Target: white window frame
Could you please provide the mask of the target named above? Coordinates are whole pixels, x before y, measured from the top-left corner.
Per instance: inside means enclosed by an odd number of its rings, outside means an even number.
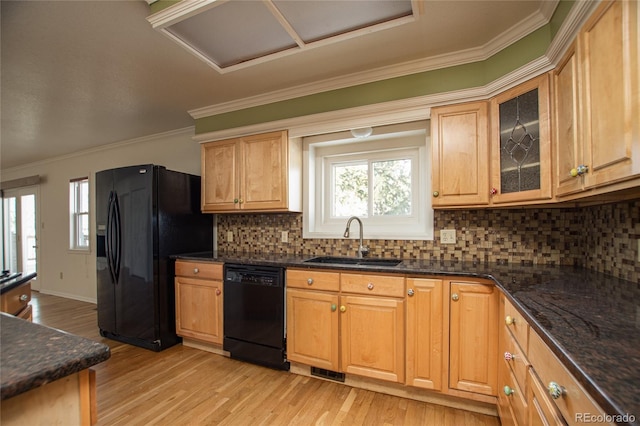
[[[303,143],[304,162],[307,166],[303,174],[304,201],[303,214],[303,238],[341,238],[348,217],[331,218],[330,195],[331,176],[330,169],[332,164],[342,162],[348,158],[373,160],[405,158],[412,158],[412,215],[397,217],[360,217],[363,223],[365,239],[433,240],[433,211],[429,195],[430,181],[430,139],[427,125],[425,121],[375,128],[374,137],[363,139],[355,139],[346,132],[305,137]],[[357,237],[358,232],[354,230],[351,237]]]
[[[83,252],[90,251],[90,238],[91,230],[89,229],[86,245],[79,244],[79,237],[81,233],[81,217],[85,217],[90,228],[90,194],[89,177],[83,177],[81,178],[71,179],[69,182],[69,238],[69,250],[74,251],[79,251]],[[80,189],[83,184],[87,184],[87,199],[86,201],[87,211],[81,211],[82,201],[82,193]]]

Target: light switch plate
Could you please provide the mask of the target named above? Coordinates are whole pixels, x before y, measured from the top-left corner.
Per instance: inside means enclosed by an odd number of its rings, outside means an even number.
[[[442,229],[440,232],[440,239],[442,244],[455,244],[456,242],[456,230],[454,229]]]
[[[227,242],[233,242],[233,233],[232,231],[228,231],[227,234]]]
[[[281,242],[284,243],[288,243],[288,231],[282,231],[281,234]]]

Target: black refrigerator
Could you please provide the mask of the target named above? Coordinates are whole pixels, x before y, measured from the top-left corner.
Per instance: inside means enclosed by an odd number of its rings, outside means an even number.
[[[174,260],[169,257],[176,254],[211,251],[213,244],[213,215],[201,213],[200,200],[200,177],[168,170],[161,166],[148,164],[96,172],[97,294],[98,325],[102,336],[152,350],[160,351],[178,343],[180,339],[175,332],[175,317]]]

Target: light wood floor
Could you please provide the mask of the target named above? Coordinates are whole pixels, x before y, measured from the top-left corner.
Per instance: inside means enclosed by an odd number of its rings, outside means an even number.
[[[264,368],[195,349],[178,345],[158,353],[102,338],[98,332],[96,305],[34,292],[32,302],[35,322],[108,344],[113,352],[110,359],[94,367],[97,374],[98,425],[252,425],[443,425],[475,425],[500,426],[498,418],[363,390],[322,380]]]

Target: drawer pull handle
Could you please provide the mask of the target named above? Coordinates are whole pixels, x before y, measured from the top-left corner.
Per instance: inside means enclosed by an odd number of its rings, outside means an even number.
[[[370,282],[369,282],[367,286],[367,287],[369,290],[373,290],[374,288],[374,284]]]
[[[407,292],[408,296],[410,296],[410,297],[414,295],[415,293],[413,289],[409,289]]]
[[[28,295],[24,294],[22,294],[19,299],[22,302],[26,302],[28,299],[29,298]]]
[[[337,310],[337,306],[334,304],[332,304],[331,307],[331,311],[334,312]]]
[[[458,301],[459,299],[459,295],[457,293],[453,293],[451,297],[453,301]]]
[[[505,385],[503,389],[505,395],[508,396],[512,396],[514,393],[515,395],[515,390],[509,386],[507,385]]]
[[[310,285],[312,285],[314,281],[313,278],[308,278],[307,280],[307,284]]]
[[[216,289],[215,293],[218,297],[219,296],[221,295],[221,291],[220,289]]]
[[[507,352],[504,353],[504,358],[506,361],[510,361],[516,358],[516,355],[513,354],[507,351]]]
[[[199,269],[198,268],[194,268],[193,271],[194,274],[198,274],[199,273]]]
[[[549,383],[548,388],[549,395],[554,399],[558,399],[563,395],[565,394],[565,388],[560,385],[557,383],[553,381]]]
[[[346,312],[346,308],[343,304],[341,307],[340,305],[340,312]]]
[[[508,315],[507,315],[505,319],[505,323],[507,326],[512,325],[516,323],[516,319]]]

